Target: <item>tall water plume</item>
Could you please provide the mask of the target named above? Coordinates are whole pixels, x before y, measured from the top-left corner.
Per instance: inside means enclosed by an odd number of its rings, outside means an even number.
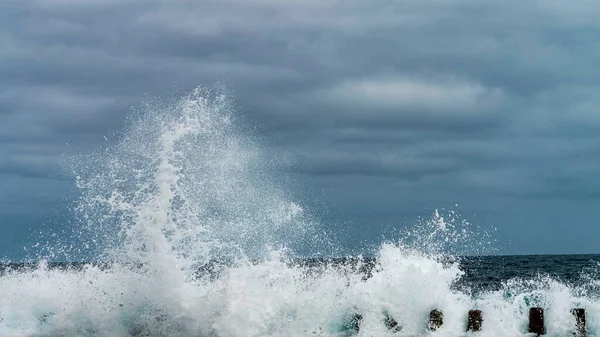
[[[240,257],[240,253],[247,257],[258,257],[264,254],[266,245],[278,246],[296,242],[311,228],[311,223],[299,205],[288,200],[287,196],[273,184],[270,174],[272,169],[268,163],[274,162],[234,123],[233,104],[223,93],[206,89],[197,89],[185,97],[171,100],[147,99],[128,120],[128,127],[116,145],[110,146],[104,151],[85,158],[85,171],[78,176],[78,185],[83,191],[78,208],[89,234],[104,251],[103,257],[114,261],[153,264],[164,263],[165,267],[183,263],[188,271],[194,265],[206,263],[210,259],[227,259]]]

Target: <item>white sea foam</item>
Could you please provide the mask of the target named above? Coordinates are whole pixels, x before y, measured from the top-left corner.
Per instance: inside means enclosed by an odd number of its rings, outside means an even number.
[[[585,287],[572,288],[550,278],[508,281],[500,290],[474,295],[456,290],[452,286],[462,275],[458,262],[449,262],[442,247],[468,245],[482,249],[489,244],[489,236],[474,236],[469,224],[450,213],[443,215],[438,212],[391,242],[381,244],[371,278],[357,271],[361,265],[323,266],[309,273],[305,267],[292,263],[294,244],[325,245],[326,239],[319,236],[319,225],[270,180],[269,160],[256,144],[244,137],[234,121],[231,102],[222,94],[199,89],[184,97],[171,101],[150,100],[130,118],[129,127],[116,144],[79,160],[77,183],[82,193],[76,209],[79,221],[76,233],[89,245],[80,249],[98,259],[110,262],[108,267],[89,265],[80,270],[49,269],[43,262],[32,272],[13,271],[0,276],[0,336],[211,336],[215,337],[312,336],[465,336],[468,309],[483,309],[485,317],[481,336],[522,336],[526,334],[528,307],[541,306],[547,309],[546,325],[549,336],[567,336],[574,326],[569,309],[576,306],[587,308],[590,336],[596,335],[600,327],[600,303],[589,289],[595,288],[596,276],[591,273]],[[426,330],[428,313],[435,308],[444,311],[444,325],[434,333]],[[227,262],[228,266],[210,275],[197,272],[199,268],[214,260]],[[384,322],[387,314],[399,323],[396,330],[389,329]],[[361,314],[358,333],[352,329],[352,318]],[[69,242],[61,247],[67,255]]]

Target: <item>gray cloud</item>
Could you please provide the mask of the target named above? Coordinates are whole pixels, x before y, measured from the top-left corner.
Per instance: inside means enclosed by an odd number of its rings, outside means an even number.
[[[552,212],[573,210],[554,204],[553,200],[597,200],[600,192],[594,173],[600,168],[600,115],[597,111],[600,68],[597,64],[600,4],[589,2],[568,3],[557,1],[510,3],[502,1],[304,1],[257,0],[177,1],[139,0],[109,1],[39,0],[35,1],[3,1],[0,8],[0,177],[16,177],[35,192],[38,178],[65,179],[58,171],[64,152],[85,150],[107,134],[120,129],[129,108],[147,93],[164,95],[221,80],[230,86],[240,106],[239,117],[265,134],[265,146],[288,174],[299,175],[326,191],[325,197],[335,201],[339,213],[350,212],[358,219],[384,213],[406,201],[412,204],[399,214],[410,215],[411,208],[460,203],[505,230],[504,237],[511,238],[511,229],[525,226],[552,204]],[[517,223],[498,213],[502,206],[508,214],[535,200],[530,213]],[[537,248],[517,244],[510,252],[535,252]],[[21,195],[23,203],[34,207],[39,200]],[[590,241],[572,249],[594,250]],[[3,198],[0,214],[11,208]],[[393,223],[398,219],[391,216],[379,220]],[[573,217],[585,218],[580,209]],[[571,250],[565,245],[555,251]]]

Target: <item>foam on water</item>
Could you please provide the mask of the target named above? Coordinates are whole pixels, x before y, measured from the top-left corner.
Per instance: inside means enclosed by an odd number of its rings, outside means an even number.
[[[595,336],[600,328],[600,302],[597,298],[597,274],[591,272],[586,284],[578,288],[570,287],[548,277],[531,280],[510,280],[500,290],[474,294],[451,287],[462,276],[457,259],[449,259],[443,247],[468,245],[484,248],[490,244],[489,236],[474,235],[468,224],[449,212],[445,215],[438,212],[392,242],[381,244],[370,278],[359,272],[361,265],[323,266],[311,268],[292,263],[294,245],[326,245],[318,225],[271,180],[268,157],[235,126],[231,103],[224,95],[200,89],[182,98],[170,101],[150,100],[131,117],[129,126],[117,143],[80,160],[76,181],[81,193],[76,210],[79,221],[76,234],[87,244],[82,251],[98,260],[110,262],[107,268],[89,264],[81,270],[50,269],[42,262],[34,272],[12,271],[0,277],[0,336],[211,336],[215,337],[290,336],[466,336],[466,317],[468,309],[481,308],[486,315],[481,336],[521,336],[526,334],[528,307],[541,306],[547,309],[547,330],[550,336],[567,336],[574,326],[569,309],[576,306],[587,308],[589,334]],[[444,325],[434,333],[426,330],[428,313],[435,308],[444,311]],[[228,262],[217,273],[197,273],[198,269],[215,260]],[[395,330],[389,330],[383,322],[390,316],[399,323]],[[352,329],[354,314],[362,315],[359,332]],[[68,256],[70,243],[65,241],[60,248]]]

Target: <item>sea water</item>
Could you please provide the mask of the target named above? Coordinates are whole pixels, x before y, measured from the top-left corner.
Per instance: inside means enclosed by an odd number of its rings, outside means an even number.
[[[461,220],[452,212],[438,212],[381,245],[373,257],[309,258],[297,252],[307,250],[321,256],[335,256],[335,241],[320,222],[273,179],[273,161],[236,121],[232,101],[221,93],[200,88],[185,96],[171,99],[148,99],[131,114],[125,132],[118,134],[90,154],[76,157],[68,166],[78,191],[73,208],[72,234],[57,237],[52,246],[33,264],[3,263],[0,275],[0,337],[9,336],[335,336],[467,336],[467,310],[480,309],[485,313],[481,336],[526,336],[529,307],[545,307],[548,336],[571,336],[575,324],[570,308],[586,308],[589,336],[597,336],[600,328],[600,304],[598,284],[598,256],[470,257],[454,256],[447,247],[475,246],[474,254],[488,253],[491,236]],[[444,324],[434,332],[427,329],[428,315],[433,308],[444,312]],[[91,263],[54,263],[49,261],[83,256]],[[389,329],[390,318],[399,324]]]

